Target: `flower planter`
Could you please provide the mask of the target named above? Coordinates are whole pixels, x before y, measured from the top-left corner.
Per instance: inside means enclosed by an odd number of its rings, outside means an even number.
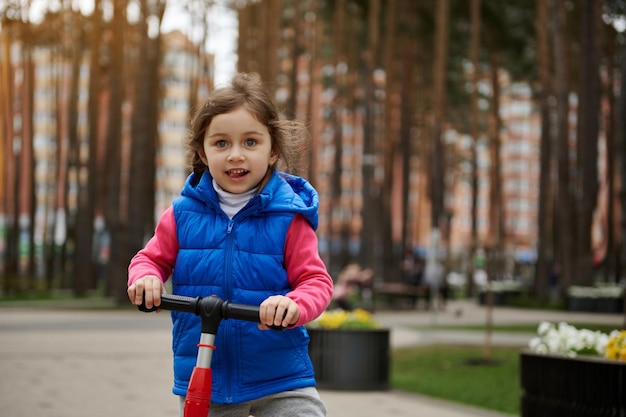
[[[338,390],[387,390],[389,386],[390,347],[389,340],[390,333],[388,329],[308,329],[310,337],[309,353],[315,371],[318,388]]]
[[[492,306],[505,306],[509,305],[511,301],[521,295],[521,291],[513,290],[506,290],[502,291],[492,291]],[[485,291],[481,291],[478,296],[479,305],[485,306],[487,302],[487,294]]]
[[[597,312],[616,313],[620,313],[624,311],[623,306],[623,298],[607,297],[601,297],[596,300],[595,306]]]
[[[621,313],[623,310],[623,299],[615,297],[574,297],[570,296],[568,299],[568,309],[571,311],[590,312],[613,313]]]
[[[520,377],[523,393],[521,401],[521,417],[551,417],[626,416],[626,363],[594,357],[579,356],[574,358],[552,355],[536,354],[525,350],[520,357]]]

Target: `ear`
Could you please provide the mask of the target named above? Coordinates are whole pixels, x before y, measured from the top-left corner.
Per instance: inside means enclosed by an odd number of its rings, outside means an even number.
[[[206,155],[203,148],[202,147],[197,150],[197,153],[203,163],[207,166],[208,166],[208,161],[206,157]]]
[[[269,166],[274,166],[276,163],[279,157],[279,154],[276,152],[272,150],[270,154],[269,162]]]

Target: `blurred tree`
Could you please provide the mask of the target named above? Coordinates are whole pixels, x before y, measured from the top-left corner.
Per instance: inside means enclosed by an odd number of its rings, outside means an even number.
[[[401,19],[399,24],[400,38],[399,47],[404,53],[399,54],[401,61],[401,72],[399,76],[399,91],[401,98],[400,119],[400,140],[399,147],[396,157],[402,166],[401,183],[401,210],[402,216],[401,220],[402,230],[399,248],[410,248],[410,226],[412,220],[411,211],[410,186],[412,167],[411,163],[414,155],[419,152],[418,147],[413,145],[417,138],[415,126],[419,119],[416,114],[418,91],[418,86],[416,82],[418,64],[418,52],[422,44],[417,34],[415,26],[418,21],[418,12],[414,3],[401,2],[401,8],[399,12]],[[394,252],[392,260],[394,267],[399,268],[400,262]],[[394,271],[399,276],[401,271]]]
[[[117,299],[121,298],[120,294],[123,286],[119,283],[127,274],[126,267],[128,263],[128,228],[126,212],[127,207],[121,203],[124,195],[124,185],[122,181],[122,166],[123,110],[128,108],[125,104],[126,73],[124,64],[125,48],[125,35],[129,35],[126,16],[127,0],[113,0],[113,16],[111,22],[111,37],[109,46],[110,50],[107,66],[107,88],[110,95],[108,105],[109,117],[107,121],[105,171],[104,181],[105,201],[105,219],[110,235],[110,260],[107,266],[106,275],[106,294]]]
[[[505,231],[505,210],[502,192],[501,141],[501,137],[502,123],[500,115],[500,102],[501,98],[500,77],[500,59],[499,46],[491,42],[487,42],[492,44],[488,47],[489,62],[490,64],[490,78],[492,94],[490,106],[489,125],[489,152],[490,156],[489,167],[489,229],[487,241],[490,247],[499,253],[503,253],[504,249]],[[504,271],[498,268],[494,270],[495,274],[492,278],[503,279]],[[493,41],[496,36],[493,32],[489,39]]]
[[[603,42],[602,52],[604,57],[601,66],[606,66],[607,70],[601,81],[603,93],[606,97],[607,110],[602,121],[604,126],[606,142],[606,173],[607,211],[605,228],[606,238],[606,255],[603,261],[604,267],[603,277],[606,282],[619,282],[621,263],[619,252],[619,243],[617,239],[619,232],[618,218],[616,214],[618,206],[616,199],[616,195],[619,183],[616,166],[618,160],[616,126],[617,103],[615,86],[618,85],[619,65],[619,57],[617,53],[619,47],[618,32],[611,23],[612,17],[610,8],[606,11],[606,15],[609,20],[606,24],[601,25]]]
[[[148,238],[152,235],[154,228],[155,179],[156,169],[156,153],[158,138],[157,124],[158,116],[158,105],[160,96],[159,67],[161,60],[161,46],[160,27],[165,9],[165,1],[140,0],[141,16],[138,25],[138,61],[146,64],[137,66],[135,75],[133,105],[133,115],[131,125],[131,147],[128,189],[128,245],[125,257],[129,260],[143,247]],[[126,270],[122,275],[112,275],[111,280],[119,281],[117,289],[112,292],[119,303],[126,301]],[[149,29],[150,19],[157,29],[151,37]]]
[[[381,244],[379,237],[380,223],[376,220],[380,218],[379,202],[380,188],[375,173],[376,150],[379,139],[379,122],[380,94],[376,94],[382,90],[380,65],[381,35],[381,25],[382,5],[380,1],[376,0],[371,2],[369,12],[367,16],[367,31],[366,46],[363,58],[364,69],[361,82],[364,86],[364,99],[362,104],[364,111],[363,163],[361,169],[361,173],[363,180],[363,207],[362,212],[363,226],[360,236],[360,253],[359,262],[364,266],[380,272],[381,266],[378,262],[377,250]]]
[[[563,2],[559,0],[551,0],[549,12],[550,31],[552,40],[553,61],[555,69],[552,80],[555,91],[556,108],[555,133],[558,162],[558,181],[557,202],[555,208],[559,213],[557,217],[555,246],[557,253],[556,260],[561,266],[562,273],[561,280],[561,290],[567,288],[571,282],[574,266],[574,220],[572,210],[574,203],[571,193],[570,181],[571,169],[570,153],[571,146],[569,138],[569,76],[567,63],[569,62],[567,33],[565,29],[566,23],[566,13]]]
[[[612,274],[616,283],[624,276],[624,269],[626,263],[626,129],[624,121],[626,117],[626,38],[623,26],[618,34],[618,22],[624,22],[626,15],[626,1],[622,0],[605,1],[604,7],[603,18],[607,24],[605,27],[607,35],[606,50],[606,65],[609,69],[606,75],[606,93],[609,104],[609,110],[606,122],[607,152],[607,166],[609,181],[609,196],[608,200],[609,208],[607,223],[608,241],[605,277],[608,281]],[[624,294],[624,325],[626,328],[626,294]],[[621,225],[616,221],[621,217]],[[615,214],[621,207],[621,212]]]
[[[478,212],[478,163],[477,150],[480,134],[480,114],[478,105],[479,95],[479,83],[481,79],[480,45],[481,43],[481,0],[472,0],[470,4],[470,23],[471,25],[469,57],[472,67],[471,79],[472,85],[470,105],[470,133],[472,140],[470,156],[471,178],[470,182],[471,186],[471,211],[470,215],[471,227],[471,239],[469,251],[469,257],[470,261],[468,267],[467,293],[471,296],[474,292],[474,277],[475,267],[474,260],[476,252],[481,245],[478,239],[477,214]]]
[[[553,155],[552,139],[550,127],[550,117],[551,113],[549,100],[552,93],[550,87],[550,71],[548,25],[548,3],[539,0],[536,4],[537,55],[537,64],[539,72],[538,93],[538,102],[541,122],[540,141],[540,168],[539,191],[537,252],[537,261],[534,279],[534,291],[541,300],[548,296],[548,278],[552,270],[554,260],[552,227],[554,220],[554,185],[551,180],[552,177]]]
[[[0,288],[3,293],[8,293],[10,288],[9,281],[11,261],[10,262],[11,244],[9,222],[8,223],[9,215],[12,211],[9,202],[8,172],[11,167],[10,161],[11,159],[10,134],[9,109],[11,105],[11,88],[12,80],[10,76],[10,44],[11,38],[9,34],[11,29],[7,28],[7,21],[3,19],[0,34],[0,107],[3,111],[0,115],[0,134],[7,138],[0,146],[0,163],[4,167],[0,169],[0,209],[4,216],[2,227],[4,227],[4,235],[0,237],[4,239],[5,250],[2,258],[0,262],[4,267],[2,270],[2,280],[0,283]]]
[[[88,131],[88,153],[86,161],[78,161],[78,171],[87,174],[86,182],[78,181],[77,200],[74,269],[75,294],[84,295],[91,285],[90,281],[96,274],[93,255],[94,239],[94,222],[96,203],[96,198],[98,194],[98,178],[103,178],[101,167],[97,164],[98,138],[101,124],[100,115],[100,101],[101,93],[100,86],[102,75],[102,55],[93,51],[99,51],[102,40],[102,8],[100,0],[95,0],[94,7],[90,20],[90,32],[88,42],[89,50],[93,52],[89,56],[89,72]]]
[[[86,280],[90,282],[95,282],[92,274],[71,276],[72,271],[76,271],[75,256],[77,249],[77,234],[81,232],[77,227],[76,219],[77,215],[77,202],[69,197],[69,190],[74,188],[80,182],[81,146],[78,135],[78,112],[80,69],[84,49],[83,40],[82,15],[72,10],[70,2],[65,1],[61,12],[62,22],[61,39],[59,43],[61,49],[60,60],[60,74],[58,118],[59,122],[58,146],[60,153],[58,161],[58,174],[56,196],[54,229],[55,266],[47,267],[48,277],[48,288],[52,287],[51,274],[53,270],[60,276],[63,287],[68,287],[67,281]],[[88,240],[87,245],[87,250],[92,249]],[[92,259],[90,251],[86,259]],[[89,218],[93,223],[93,214]]]
[[[572,278],[572,284],[590,285],[594,282],[593,265],[593,256],[591,244],[592,238],[592,225],[594,212],[598,204],[598,144],[600,112],[600,32],[602,3],[595,0],[580,0],[580,26],[579,75],[578,97],[576,166],[574,179],[576,216],[577,221],[575,234],[577,242],[574,257],[575,261]]]
[[[258,73],[267,84],[271,92],[275,92],[278,69],[278,50],[280,34],[280,18],[282,14],[282,0],[268,0],[263,2],[245,1],[237,4],[239,20],[238,55],[238,71]]]
[[[388,0],[386,8],[385,30],[382,61],[385,73],[384,130],[384,139],[381,151],[382,158],[384,185],[381,189],[380,203],[381,207],[381,227],[383,270],[388,280],[394,280],[394,277],[399,277],[398,269],[400,261],[394,255],[394,242],[392,217],[393,213],[392,206],[393,190],[398,182],[395,177],[394,167],[397,166],[398,146],[400,142],[397,117],[400,113],[398,106],[402,95],[401,91],[407,87],[400,84],[402,80],[401,68],[398,68],[398,63],[402,58],[398,51],[401,44],[400,33],[398,2],[394,0]]]
[[[444,177],[445,173],[444,164],[444,149],[442,141],[442,133],[444,128],[446,109],[446,82],[448,51],[448,43],[449,33],[448,29],[449,19],[449,0],[438,0],[436,4],[435,19],[436,17],[433,69],[432,121],[430,126],[432,138],[432,145],[430,159],[430,177],[431,229],[431,250],[436,250],[438,246],[438,236],[444,213],[444,192],[445,186]]]

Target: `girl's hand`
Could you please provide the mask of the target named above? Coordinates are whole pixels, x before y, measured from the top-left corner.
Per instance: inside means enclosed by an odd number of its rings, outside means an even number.
[[[300,310],[297,304],[291,299],[287,297],[279,295],[269,297],[262,302],[260,306],[260,322],[258,326],[260,330],[269,330],[271,325],[278,326],[287,327],[292,324],[296,323],[300,315]]]
[[[144,276],[136,281],[128,287],[127,292],[131,303],[135,305],[141,305],[145,294],[145,306],[149,309],[155,306],[160,306],[160,296],[164,291],[164,287],[162,281],[156,276]]]

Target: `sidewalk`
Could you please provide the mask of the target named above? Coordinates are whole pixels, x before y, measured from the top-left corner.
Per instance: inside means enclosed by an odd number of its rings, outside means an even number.
[[[0,309],[0,411],[8,417],[42,416],[47,417],[122,417],[129,416],[178,417],[178,403],[171,393],[171,354],[170,317],[166,312],[146,315],[133,311],[71,310],[11,307]],[[422,396],[392,391],[384,392],[351,392],[322,390],[321,394],[328,407],[328,417],[358,416],[363,417],[385,416],[404,417],[426,416],[449,417],[500,417],[500,414]],[[449,343],[483,343],[483,332],[462,332],[437,329],[438,325],[449,324],[467,325],[485,323],[485,309],[467,301],[450,302],[446,311],[435,316],[423,311],[384,311],[376,314],[383,325],[391,327],[393,347],[436,342]],[[499,307],[494,310],[493,320],[495,324],[514,323],[538,323],[542,320],[610,323],[620,328],[623,320],[622,315],[566,313],[519,310]],[[533,335],[499,334],[493,338],[493,344],[506,344],[523,347]]]
[[[484,332],[478,331],[459,331],[439,328],[442,326],[456,326],[485,325],[487,318],[487,309],[471,300],[459,300],[450,302],[447,306],[445,311],[434,313],[429,311],[417,310],[382,311],[376,312],[376,317],[383,325],[392,328],[392,343],[393,347],[409,346],[419,344],[449,343],[480,344],[484,343],[485,337]],[[591,313],[547,310],[535,310],[505,307],[493,307],[492,322],[494,326],[510,324],[529,324],[537,326],[542,320],[557,323],[563,321],[574,323],[592,323],[612,325],[616,328],[622,328],[624,321],[624,314]],[[527,347],[529,341],[536,333],[531,334],[498,332],[492,335],[492,341],[494,345]]]

